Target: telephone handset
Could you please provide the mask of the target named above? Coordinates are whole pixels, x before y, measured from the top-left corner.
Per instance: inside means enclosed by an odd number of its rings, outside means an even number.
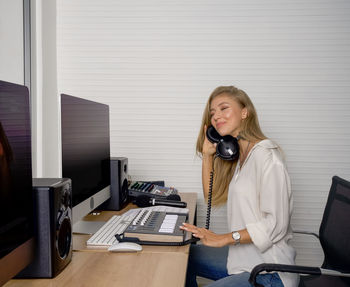
[[[216,154],[214,157],[213,164],[217,156],[225,160],[236,160],[239,156],[239,146],[238,142],[239,138],[235,138],[229,135],[223,137],[216,131],[214,127],[209,126],[206,132],[206,135],[209,141],[213,143],[217,143]],[[124,234],[116,234],[116,237],[119,242],[135,242],[139,244],[146,245],[155,245],[176,246],[180,246],[196,242],[200,240],[199,238],[193,238],[179,242],[143,241],[136,237],[125,237]],[[206,224],[205,228],[209,230],[210,220],[211,207],[212,193],[213,184],[214,168],[214,163],[213,168],[210,174],[209,190],[208,195],[208,202],[207,209]]]
[[[209,126],[206,132],[206,135],[209,141],[213,143],[217,143],[216,154],[219,157],[225,160],[234,160],[238,158],[239,156],[239,148],[238,139],[240,138],[236,138],[230,135],[222,136],[217,132],[213,126]]]

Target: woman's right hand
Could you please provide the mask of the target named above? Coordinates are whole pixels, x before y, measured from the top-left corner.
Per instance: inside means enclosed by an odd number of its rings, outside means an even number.
[[[216,152],[216,148],[217,144],[215,142],[214,144],[209,141],[206,135],[207,127],[208,126],[204,125],[204,134],[205,136],[203,144],[202,152],[202,156],[205,157],[212,157]]]

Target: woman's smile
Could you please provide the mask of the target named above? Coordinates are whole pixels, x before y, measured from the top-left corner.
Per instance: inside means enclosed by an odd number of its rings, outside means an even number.
[[[218,122],[220,123],[216,123],[216,128],[217,130],[221,128],[225,123],[226,122]]]

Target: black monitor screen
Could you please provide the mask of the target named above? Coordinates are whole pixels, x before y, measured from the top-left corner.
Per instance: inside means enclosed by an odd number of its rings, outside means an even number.
[[[2,81],[0,81],[0,258],[6,255],[21,244],[33,236],[33,226],[32,222],[33,218],[32,174],[31,155],[31,131],[30,116],[29,93],[27,87]]]
[[[75,206],[104,188],[110,185],[110,158],[109,129],[109,106],[107,105],[63,94],[61,96],[61,121],[62,143],[62,176],[65,178],[70,178],[72,182],[73,206]]]

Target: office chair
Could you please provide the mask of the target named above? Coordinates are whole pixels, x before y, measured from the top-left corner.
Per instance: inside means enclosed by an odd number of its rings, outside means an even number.
[[[272,272],[282,272],[297,273],[301,274],[300,279],[299,287],[322,287],[326,286],[337,287],[350,286],[350,182],[347,181],[337,176],[333,176],[330,190],[319,231],[319,236],[313,233],[297,231],[297,233],[311,234],[319,238],[324,254],[324,261],[321,267],[313,267],[293,265],[263,263],[254,267],[249,278],[249,282],[255,287],[264,287],[256,282],[256,277],[261,271]]]

